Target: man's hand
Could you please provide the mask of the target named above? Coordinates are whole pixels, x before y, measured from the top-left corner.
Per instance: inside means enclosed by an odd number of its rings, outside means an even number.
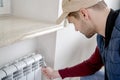
[[[42,71],[45,76],[49,79],[61,78],[60,77],[60,76],[57,70],[53,70],[52,68],[48,67],[44,68],[42,68]]]

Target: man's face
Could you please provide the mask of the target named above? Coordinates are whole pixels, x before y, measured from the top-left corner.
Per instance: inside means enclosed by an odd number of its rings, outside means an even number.
[[[76,19],[76,18],[72,16],[68,16],[70,17],[67,17],[69,23],[73,23],[76,31],[78,31],[85,35],[87,38],[91,38],[96,32],[95,33],[95,29],[93,25],[90,21],[83,19]]]

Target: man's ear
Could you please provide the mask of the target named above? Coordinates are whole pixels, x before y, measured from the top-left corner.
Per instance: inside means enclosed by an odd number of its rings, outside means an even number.
[[[83,8],[79,10],[80,16],[87,20],[90,18],[88,10],[84,8]]]

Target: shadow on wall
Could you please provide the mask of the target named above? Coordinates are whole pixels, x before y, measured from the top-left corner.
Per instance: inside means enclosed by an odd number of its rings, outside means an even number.
[[[96,34],[95,36],[89,39],[85,38],[87,37],[82,37],[81,40],[80,39],[77,43],[76,41],[76,46],[75,44],[72,52],[72,53],[74,53],[69,56],[69,60],[71,60],[71,63],[67,66],[71,66],[79,63],[89,58],[94,51],[96,46]],[[79,43],[79,44],[78,45],[78,43]],[[68,62],[69,62],[69,61],[68,60]]]
[[[90,39],[88,39],[82,34],[78,32],[76,32],[73,25],[69,25],[69,27],[64,28],[64,29],[57,32],[57,40],[56,55],[56,64],[54,65],[58,66],[55,68],[62,68],[67,66],[71,66],[75,64],[79,63],[89,57],[94,50],[96,45],[96,41],[95,40],[96,38],[94,37]]]

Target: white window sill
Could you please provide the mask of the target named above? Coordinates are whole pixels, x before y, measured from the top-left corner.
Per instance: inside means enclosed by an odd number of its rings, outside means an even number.
[[[33,20],[26,19],[13,16],[6,15],[2,16],[4,15],[0,16],[0,47],[8,45],[18,41],[26,39],[33,38],[37,36],[43,35],[48,33],[56,31],[63,28],[63,26],[62,25],[58,25],[50,23],[37,21]]]

